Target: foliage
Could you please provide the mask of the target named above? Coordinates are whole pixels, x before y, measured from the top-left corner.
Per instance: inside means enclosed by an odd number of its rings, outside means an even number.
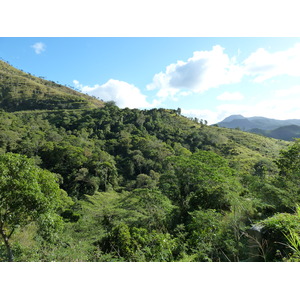
[[[213,152],[203,151],[199,151],[189,156],[178,156],[172,157],[168,160],[169,164],[169,170],[160,177],[160,186],[164,193],[173,201],[178,204],[181,209],[183,214],[190,210],[196,209],[200,207],[204,209],[230,210],[232,200],[236,197],[239,189],[239,184],[234,176],[233,170],[229,168],[227,161]]]
[[[132,224],[136,226],[142,226],[149,230],[154,229],[163,232],[167,232],[168,228],[170,228],[172,222],[172,218],[175,212],[176,208],[168,198],[164,195],[157,189],[136,189],[127,196],[121,200],[121,207],[125,210],[128,215],[133,215],[138,212],[139,216]]]
[[[299,262],[300,260],[300,238],[299,234],[292,230],[290,230],[288,235],[285,235],[286,238],[288,243],[288,247],[293,251],[293,254],[289,257],[288,261],[297,262]]]
[[[0,232],[6,246],[8,253],[8,259],[12,261],[12,254],[9,242],[10,238],[17,227],[22,227],[28,225],[31,221],[36,221],[38,225],[40,235],[45,239],[52,240],[55,232],[62,224],[62,220],[56,213],[71,202],[65,192],[59,188],[56,176],[48,171],[39,168],[35,166],[33,161],[28,159],[24,156],[17,154],[7,153],[0,156]]]
[[[297,242],[299,237],[300,231],[300,216],[299,209],[298,207],[296,214],[280,213],[273,216],[262,221],[261,223],[264,227],[264,236],[268,241],[268,255],[267,260],[285,260],[290,258],[294,254],[294,258],[296,258],[299,251],[297,247]]]
[[[171,238],[170,234],[166,233],[160,233],[155,230],[149,231],[144,228],[130,227],[124,223],[116,226],[98,244],[100,248],[104,253],[108,252],[113,254],[113,256],[129,261],[172,261],[173,257],[172,252],[176,244],[175,240]]]

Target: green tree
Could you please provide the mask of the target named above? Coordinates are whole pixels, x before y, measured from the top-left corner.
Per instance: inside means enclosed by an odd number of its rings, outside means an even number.
[[[136,226],[144,227],[150,230],[154,229],[158,231],[166,232],[170,225],[172,221],[173,215],[176,210],[176,206],[172,205],[171,201],[157,189],[143,188],[145,189],[136,189],[122,199],[122,208],[126,210],[132,216],[136,215],[134,220],[128,221]]]
[[[281,151],[280,156],[276,163],[279,168],[281,176],[288,177],[288,179],[299,182],[300,178],[300,139],[298,139],[286,150]]]
[[[0,156],[0,233],[4,242],[7,252],[8,261],[13,261],[13,257],[12,248],[10,244],[10,239],[17,227],[23,227],[35,221],[42,237],[49,240],[55,232],[62,224],[62,219],[57,213],[60,208],[71,202],[65,191],[61,190],[58,185],[56,176],[48,171],[43,170],[35,165],[33,160],[19,154],[7,153]]]
[[[124,223],[120,223],[111,230],[106,236],[96,243],[102,253],[108,254],[109,253],[119,261],[160,261],[160,262],[173,260],[173,252],[176,246],[176,242],[169,233],[162,233],[155,230],[147,230],[146,228],[130,227]]]
[[[222,229],[221,223],[222,215],[214,210],[209,209],[207,210],[196,210],[190,213],[191,219],[188,225],[189,239],[189,247],[196,255],[196,259],[199,261],[215,261],[220,259],[219,251]]]
[[[173,202],[179,206],[183,215],[187,216],[187,211],[191,211],[198,208],[206,209],[229,210],[233,200],[237,197],[240,189],[240,185],[232,169],[228,166],[228,162],[223,158],[213,152],[203,151],[199,151],[189,156],[174,156],[169,158],[169,165],[168,169],[160,178],[160,187],[164,194],[168,196]]]
[[[297,139],[287,150],[281,151],[279,158],[276,162],[279,169],[279,175],[275,179],[273,183],[274,186],[279,189],[281,193],[280,198],[280,202],[278,206],[278,210],[285,212],[291,212],[296,210],[296,206],[300,204],[300,190],[299,186],[300,180],[300,139]]]

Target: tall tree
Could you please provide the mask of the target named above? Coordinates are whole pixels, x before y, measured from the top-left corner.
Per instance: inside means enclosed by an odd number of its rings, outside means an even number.
[[[65,205],[71,203],[71,201],[66,192],[59,188],[56,176],[50,172],[37,167],[32,160],[22,155],[10,153],[0,155],[0,233],[6,247],[8,260],[13,262],[13,255],[10,243],[10,239],[17,227],[22,227],[34,221],[36,222],[39,231],[45,238],[49,238],[62,224],[62,219],[56,212]]]

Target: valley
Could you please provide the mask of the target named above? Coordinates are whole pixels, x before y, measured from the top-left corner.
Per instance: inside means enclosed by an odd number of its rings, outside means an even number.
[[[265,129],[274,132],[278,129],[265,125],[259,135],[241,129],[253,130],[249,123],[257,125],[260,119],[232,118],[214,127],[182,115],[179,109],[139,109],[119,108],[114,101],[106,102],[23,72],[1,61],[0,69],[0,231],[2,238],[0,245],[0,261],[117,262],[139,262],[143,261],[168,262],[300,261],[300,249],[295,246],[300,235],[299,187],[300,141],[285,141],[278,132],[279,140],[262,135]],[[251,232],[254,228],[260,228],[258,240]]]

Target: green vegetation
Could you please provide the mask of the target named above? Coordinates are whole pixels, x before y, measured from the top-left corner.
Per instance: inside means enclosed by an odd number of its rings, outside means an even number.
[[[9,240],[18,227],[23,227],[34,221],[38,226],[39,235],[46,240],[53,240],[53,235],[62,225],[62,219],[56,212],[71,203],[67,196],[66,192],[60,189],[55,175],[46,170],[43,170],[36,166],[32,160],[18,154],[8,153],[0,155],[0,233],[3,239],[6,248],[9,261],[13,261],[13,254]]]
[[[45,80],[45,79],[36,77],[15,68],[0,60],[0,105],[3,110],[10,111],[52,109],[69,109],[94,108],[103,106],[103,102],[87,95],[82,94],[72,89],[54,82]]]
[[[0,245],[0,261],[158,261],[299,261],[299,165],[300,141],[290,143],[232,129],[207,126],[206,122],[181,116],[180,110],[154,109],[150,110],[120,109],[112,101],[98,108],[67,106],[68,100],[61,98],[62,103],[66,103],[66,107],[39,106],[29,99],[12,95],[10,100],[14,105],[7,107],[4,96],[0,96],[1,108],[0,123],[0,231],[2,238]],[[49,83],[44,80],[29,77],[35,83],[46,89]],[[29,103],[26,108],[12,109],[19,102]],[[12,69],[12,76],[25,76],[23,72]],[[9,73],[11,67],[5,64],[1,71]],[[253,228],[259,228],[258,236],[253,235]],[[8,84],[4,80],[0,80],[3,88]],[[91,103],[81,93],[85,103]],[[48,97],[44,95],[41,101]]]

